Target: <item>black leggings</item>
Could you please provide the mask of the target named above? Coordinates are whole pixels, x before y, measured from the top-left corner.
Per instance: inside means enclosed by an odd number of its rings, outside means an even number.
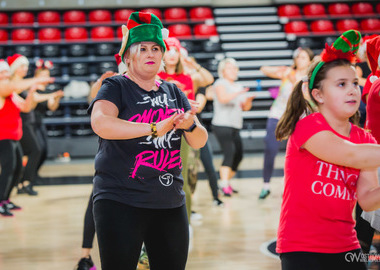
[[[361,261],[360,260],[361,249],[357,249],[352,251],[334,254],[330,253],[297,252],[293,252],[285,253],[280,254],[282,270],[335,270],[339,269],[350,270],[366,270],[367,268],[365,262]],[[358,260],[355,258],[359,258]]]
[[[42,165],[46,159],[47,157],[47,151],[48,141],[47,143],[48,138],[46,128],[43,124],[39,125],[36,125],[35,128],[35,132],[39,147],[40,147],[41,153],[40,159],[38,164],[37,165],[36,172],[38,173],[39,170]]]
[[[28,156],[28,161],[26,165],[23,177],[21,182],[30,181],[33,185],[35,182],[35,180],[39,166],[42,154],[42,150],[37,138],[34,128],[32,124],[27,123],[24,125],[23,123],[23,136],[20,142],[21,142],[22,148],[25,155]]]
[[[218,182],[218,177],[213,164],[212,151],[210,145],[211,144],[207,141],[204,147],[200,149],[200,157],[209,181],[209,185],[211,189],[213,198],[218,200],[218,187],[217,180]]]
[[[222,166],[231,167],[232,171],[236,171],[243,157],[243,151],[242,140],[240,136],[240,130],[235,128],[218,126],[213,126],[213,130],[222,150],[224,158],[223,161]]]
[[[355,229],[357,233],[357,237],[364,253],[369,253],[373,238],[375,230],[376,229],[372,228],[370,223],[362,218],[361,215],[363,211],[358,203],[357,203],[355,208],[356,220]]]
[[[186,209],[185,205],[178,208],[168,209],[148,209],[132,207],[115,201],[107,200],[97,200],[94,204],[94,212],[96,231],[98,239],[102,270],[134,270],[136,269],[143,241],[147,250],[151,270],[156,270],[168,269],[173,270],[181,270],[185,269],[188,254],[189,236],[189,230]]]
[[[0,164],[1,168],[0,179],[0,201],[8,200],[13,187],[17,185],[22,175],[22,159],[23,153],[19,141],[9,140],[0,140]]]
[[[93,192],[91,192],[91,193],[85,215],[84,219],[83,238],[82,244],[82,248],[92,248],[93,246],[93,242],[95,234],[95,225],[93,213]]]

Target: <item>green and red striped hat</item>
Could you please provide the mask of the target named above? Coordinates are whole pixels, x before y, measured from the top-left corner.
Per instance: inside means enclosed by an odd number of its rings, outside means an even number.
[[[121,48],[119,54],[124,62],[124,55],[128,48],[134,43],[146,41],[151,41],[156,43],[162,47],[166,50],[164,40],[169,36],[169,31],[165,28],[163,26],[159,18],[153,14],[148,12],[132,12],[128,20],[127,26],[123,25],[122,28],[123,38]]]

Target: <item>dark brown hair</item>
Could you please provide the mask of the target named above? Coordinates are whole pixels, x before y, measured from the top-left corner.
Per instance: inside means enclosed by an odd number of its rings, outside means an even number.
[[[308,115],[312,113],[317,111],[317,106],[313,104],[318,104],[317,102],[311,94],[312,90],[306,85],[311,100],[309,101],[305,99],[302,89],[303,85],[303,81],[301,79],[295,86],[288,101],[285,113],[281,118],[277,126],[276,131],[276,136],[277,140],[283,140],[288,138],[294,131],[296,124],[300,118],[304,115]],[[326,78],[327,72],[331,69],[335,67],[342,66],[354,66],[347,60],[343,59],[339,59],[324,64],[315,76],[313,88],[322,89],[322,81]],[[314,61],[309,68],[307,77],[309,82],[313,70],[317,66],[320,61]],[[360,115],[358,110],[354,115],[350,117],[350,121],[356,125],[358,125]]]

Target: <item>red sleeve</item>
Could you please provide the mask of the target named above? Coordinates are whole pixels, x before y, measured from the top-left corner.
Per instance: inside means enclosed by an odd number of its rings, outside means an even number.
[[[371,83],[369,78],[373,75],[372,73],[367,77],[366,82],[363,88],[362,97],[362,101],[366,104],[367,104],[366,97],[369,93],[370,89],[372,85],[372,83]]]
[[[318,113],[314,113],[310,115],[309,115],[302,119],[297,122],[296,127],[292,135],[295,144],[296,144],[297,148],[299,148],[311,137],[315,134],[322,131],[327,130],[331,131],[330,127],[324,118],[322,114]]]

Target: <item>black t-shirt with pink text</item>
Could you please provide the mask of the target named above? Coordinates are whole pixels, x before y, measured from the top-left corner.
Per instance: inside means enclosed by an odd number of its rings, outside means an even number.
[[[110,140],[99,138],[99,148],[95,160],[94,193],[94,201],[101,199],[108,199],[120,202],[134,207],[163,209],[181,207],[185,202],[185,196],[182,189],[183,181],[181,173],[182,166],[180,154],[181,137],[184,131],[178,130],[172,130],[164,136],[154,139],[150,136],[145,136],[133,139],[123,140]],[[176,112],[184,112],[190,109],[190,105],[184,93],[173,84],[166,82],[161,83],[158,90],[146,91],[128,78],[121,75],[105,79],[96,97],[87,111],[91,113],[94,103],[99,100],[106,100],[112,102],[118,109],[119,113],[118,118],[132,122],[143,123],[159,122],[169,117]]]

